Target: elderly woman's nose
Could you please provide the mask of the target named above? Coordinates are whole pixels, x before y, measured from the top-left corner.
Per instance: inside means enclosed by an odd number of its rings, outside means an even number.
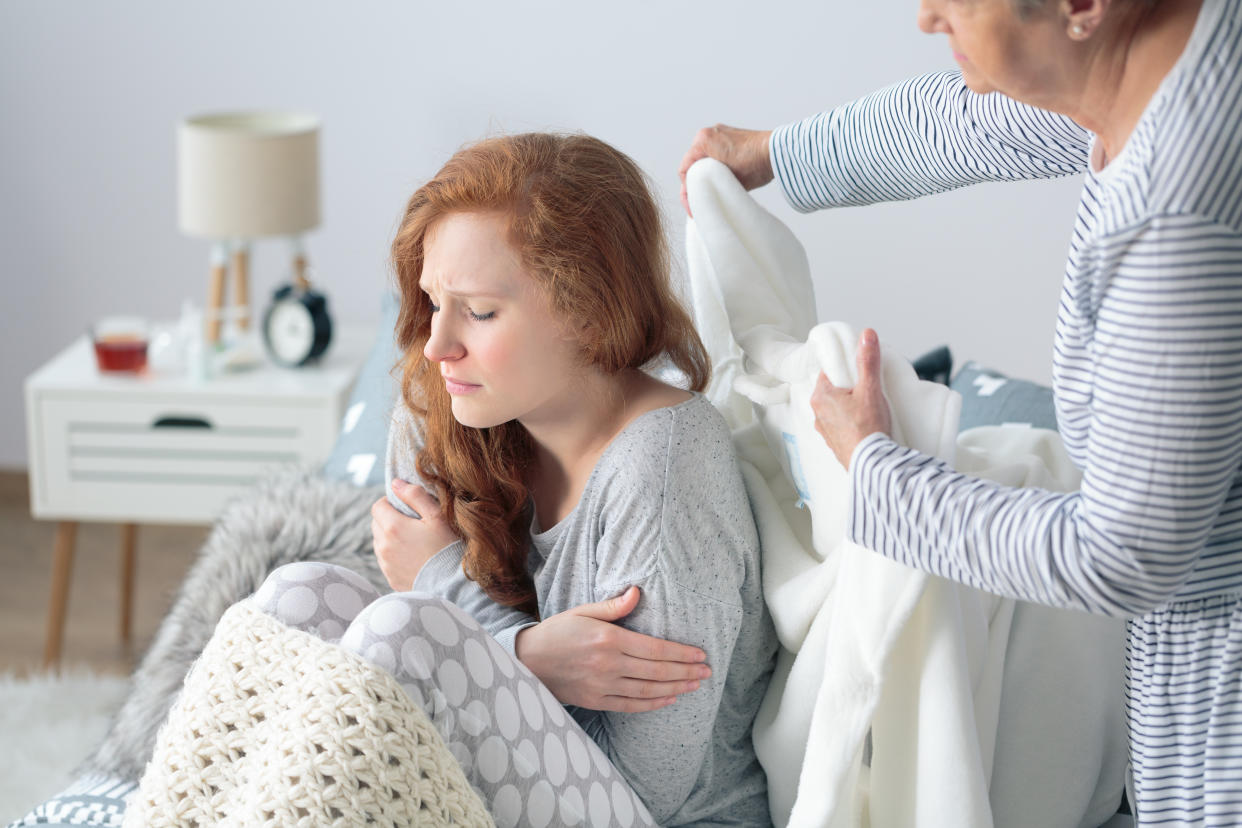
[[[922,32],[929,34],[945,31],[942,18],[939,11],[940,0],[920,0],[917,16],[917,25]]]

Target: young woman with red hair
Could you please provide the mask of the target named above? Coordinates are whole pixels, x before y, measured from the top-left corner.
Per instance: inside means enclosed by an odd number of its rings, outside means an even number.
[[[376,554],[395,593],[379,597],[355,575],[319,564],[296,564],[273,572],[255,600],[286,623],[336,640],[389,670],[424,707],[500,825],[768,824],[765,776],[754,755],[749,733],[776,655],[776,636],[762,600],[756,532],[725,421],[701,394],[710,370],[705,350],[670,284],[668,256],[658,212],[641,171],[629,158],[597,139],[579,135],[526,134],[489,139],[459,151],[410,201],[392,248],[401,298],[397,340],[404,352],[401,393],[389,438],[390,493],[372,509]],[[656,369],[675,368],[686,389],[655,378]]]

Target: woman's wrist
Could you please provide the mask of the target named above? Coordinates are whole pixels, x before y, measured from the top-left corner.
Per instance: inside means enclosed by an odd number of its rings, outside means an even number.
[[[514,634],[512,640],[512,652],[515,658],[520,662],[538,678],[546,684],[545,676],[541,675],[539,668],[539,641],[541,630],[537,631],[541,624],[537,621],[519,628]]]
[[[755,138],[757,145],[755,150],[758,166],[757,174],[763,184],[771,183],[775,177],[771,148],[774,130],[762,130],[757,132]]]
[[[434,585],[440,583],[446,579],[451,579],[461,565],[465,549],[464,542],[459,539],[443,547],[423,562],[412,580],[410,590],[417,588],[424,591],[440,594]]]
[[[857,469],[860,462],[865,463],[865,456],[869,449],[880,441],[893,439],[888,434],[880,430],[875,430],[858,440],[851,452],[847,469],[852,472]]]

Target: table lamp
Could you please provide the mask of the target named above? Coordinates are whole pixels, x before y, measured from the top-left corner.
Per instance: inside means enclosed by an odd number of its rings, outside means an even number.
[[[181,121],[178,126],[178,202],[179,228],[186,234],[211,240],[210,276],[206,318],[208,343],[217,344],[223,317],[235,318],[239,329],[248,329],[250,313],[248,290],[249,248],[254,239],[284,235],[292,239],[294,279],[301,288],[306,288],[306,260],[300,236],[320,223],[318,142],[320,122],[315,116],[295,112],[257,111],[197,115]],[[223,308],[231,251],[234,298],[231,311]]]

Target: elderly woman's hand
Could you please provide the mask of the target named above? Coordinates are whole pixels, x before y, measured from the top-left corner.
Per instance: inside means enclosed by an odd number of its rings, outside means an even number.
[[[412,518],[402,513],[384,498],[377,500],[372,507],[372,527],[374,550],[381,569],[392,588],[399,591],[409,590],[421,567],[439,551],[459,539],[443,516],[439,502],[420,485],[394,479],[392,492],[422,518]]]
[[[773,180],[774,175],[770,160],[768,146],[771,130],[748,130],[717,124],[716,126],[703,128],[697,132],[691,146],[682,159],[679,169],[681,184],[681,200],[686,211],[690,215],[686,186],[686,174],[690,167],[701,158],[710,157],[720,161],[729,167],[741,184],[748,190],[762,186]]]
[[[878,431],[891,436],[892,422],[890,409],[881,387],[881,353],[877,335],[873,329],[865,329],[860,336],[856,357],[858,380],[852,389],[836,388],[822,372],[810,399],[816,422],[815,426],[843,467],[847,468],[855,448],[864,438]]]

